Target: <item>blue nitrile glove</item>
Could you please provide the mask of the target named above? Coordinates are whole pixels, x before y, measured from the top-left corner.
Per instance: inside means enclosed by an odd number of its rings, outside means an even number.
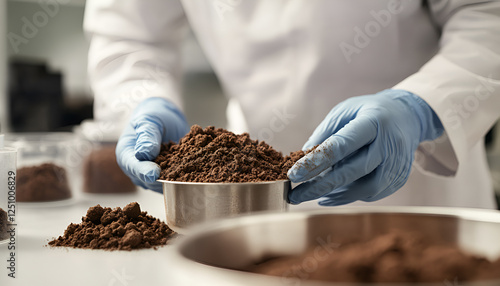
[[[161,184],[155,181],[159,178],[160,168],[156,163],[150,161],[155,159],[159,153],[162,142],[177,141],[189,131],[189,127],[183,114],[171,103],[167,100],[162,98],[155,97],[148,98],[139,104],[134,111],[128,124],[121,135],[116,148],[116,155],[118,164],[125,174],[130,177],[134,184],[138,185],[144,188],[153,190],[157,192],[162,192]]]
[[[409,92],[401,90],[386,90],[376,94],[354,97],[342,102],[332,109],[302,148],[306,150],[320,144],[316,149],[297,162],[287,173],[292,182],[304,182],[293,189],[289,195],[289,201],[294,204],[323,197],[319,204],[332,206],[346,204],[359,200],[369,202],[381,199],[393,193],[405,184],[409,176],[415,152],[420,142],[435,139],[442,134],[443,128],[439,119],[432,109],[419,97]]]

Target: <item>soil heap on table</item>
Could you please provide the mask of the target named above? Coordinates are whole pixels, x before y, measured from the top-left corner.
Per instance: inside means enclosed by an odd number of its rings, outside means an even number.
[[[8,220],[7,213],[1,207],[0,210],[0,240],[4,240],[4,239],[8,238],[7,228]]]
[[[39,165],[19,168],[17,172],[17,185],[16,198],[18,202],[41,202],[63,200],[71,197],[71,193],[65,169],[52,163],[46,163]]]
[[[84,181],[83,190],[88,193],[128,193],[136,191],[136,187],[128,177],[123,172],[120,168],[117,163],[115,152],[115,146],[104,146],[104,147],[94,150],[87,156],[83,166],[83,177]]]
[[[328,247],[321,246],[311,249],[300,256],[275,258],[251,267],[251,272],[282,277],[306,280],[315,280],[333,282],[382,283],[396,282],[429,283],[434,282],[441,283],[450,282],[450,284],[468,281],[500,279],[500,258],[493,263],[482,257],[467,254],[459,249],[456,245],[448,245],[429,242],[422,237],[413,233],[393,232],[363,242],[356,242],[339,245],[333,243]]]
[[[263,141],[252,140],[247,133],[238,135],[223,129],[211,127],[204,129],[197,125],[193,125],[189,133],[180,140],[179,144],[173,143],[163,144],[159,155],[155,161],[161,168],[160,179],[171,181],[196,182],[255,182],[283,180],[287,179],[287,170],[306,153],[302,151],[293,152],[288,156],[284,156]]]
[[[120,250],[128,250],[148,248],[155,248],[166,245],[168,241],[176,236],[176,233],[171,230],[166,224],[142,211],[138,203],[134,202],[129,204],[122,209],[119,207],[113,209],[97,205],[88,209],[86,216],[82,217],[82,222],[79,224],[70,224],[65,231],[63,235],[49,242],[49,246],[59,246],[89,249]]]

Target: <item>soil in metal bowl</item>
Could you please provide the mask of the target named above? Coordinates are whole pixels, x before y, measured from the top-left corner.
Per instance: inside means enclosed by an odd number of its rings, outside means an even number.
[[[238,135],[220,128],[208,127],[204,129],[197,125],[193,125],[189,133],[177,143],[163,144],[159,155],[154,161],[161,166],[160,180],[194,182],[220,182],[231,183],[287,180],[287,172],[293,164],[307,153],[300,151],[293,152],[286,156],[274,149],[265,142],[251,139],[248,133]]]
[[[299,256],[280,257],[267,260],[250,267],[248,271],[256,273],[294,279],[332,282],[371,283],[446,283],[457,285],[467,281],[475,281],[500,279],[500,259],[492,262],[483,257],[472,255],[463,251],[456,245],[437,243],[433,243],[416,233],[394,231],[374,238],[370,240],[340,244],[333,243],[327,247],[316,247]]]

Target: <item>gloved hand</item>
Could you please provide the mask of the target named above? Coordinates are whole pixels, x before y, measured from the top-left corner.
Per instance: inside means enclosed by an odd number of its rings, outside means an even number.
[[[315,150],[302,158],[289,170],[288,175],[292,182],[304,182],[293,189],[289,195],[289,201],[294,204],[325,197],[319,204],[331,206],[347,204],[359,200],[367,202],[379,200],[393,193],[405,184],[409,176],[415,152],[420,142],[435,139],[442,134],[443,128],[439,119],[432,109],[419,97],[409,92],[401,90],[386,90],[374,95],[368,95],[350,98],[333,108],[304,145],[303,151],[320,144]]]
[[[139,104],[134,111],[128,124],[119,139],[116,149],[117,162],[126,175],[130,177],[133,183],[147,189],[162,193],[162,188],[161,184],[155,181],[159,178],[160,171],[160,167],[152,161],[158,156],[162,142],[177,141],[189,131],[189,127],[183,114],[171,103],[167,100],[162,98],[155,97],[153,98],[148,98]]]

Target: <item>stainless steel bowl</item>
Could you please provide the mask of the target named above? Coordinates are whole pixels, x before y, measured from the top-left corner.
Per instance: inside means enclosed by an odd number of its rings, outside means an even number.
[[[354,239],[367,239],[394,229],[417,231],[434,241],[456,243],[465,251],[495,259],[500,257],[500,212],[483,210],[448,208],[406,207],[373,207],[355,208],[340,208],[309,212],[246,216],[205,225],[200,229],[183,238],[174,248],[174,254],[171,258],[172,273],[178,285],[298,285],[309,286],[332,285],[331,283],[293,280],[238,271],[265,258],[286,255],[297,255],[312,247],[324,247],[329,242],[338,242]],[[459,285],[500,285],[500,281],[487,281]],[[421,285],[457,286],[456,281],[445,281],[438,283]],[[333,285],[354,285],[338,283]],[[393,286],[408,284],[389,284]]]
[[[181,182],[158,180],[162,183],[165,203],[167,224],[175,231],[179,233],[185,233],[188,228],[196,224],[210,220],[231,217],[243,214],[262,211],[275,212],[282,212],[288,210],[288,205],[286,201],[288,192],[290,188],[290,181],[286,180],[267,182],[243,183],[201,183]]]

